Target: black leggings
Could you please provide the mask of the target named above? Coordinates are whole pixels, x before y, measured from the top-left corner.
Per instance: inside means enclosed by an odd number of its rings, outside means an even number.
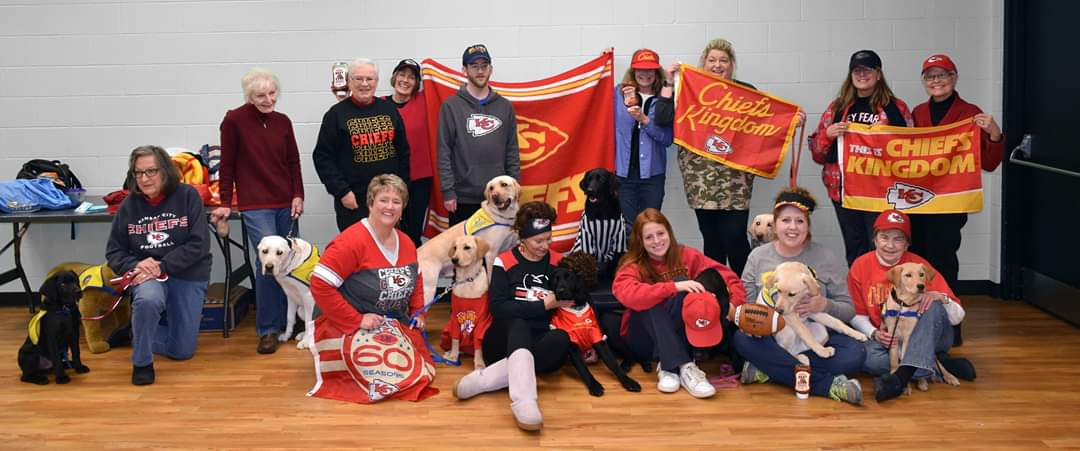
[[[845,246],[845,255],[849,268],[856,258],[874,249],[873,242],[873,224],[878,214],[876,213],[844,208],[840,202],[833,201],[833,203]]]
[[[567,359],[570,343],[569,335],[564,331],[559,329],[540,331],[531,330],[526,321],[519,318],[506,321],[496,320],[486,332],[482,343],[483,359],[489,365],[506,357],[514,351],[524,348],[529,350],[533,354],[536,373],[549,373],[560,369]]]
[[[471,215],[481,208],[481,204],[468,204],[459,202],[456,211],[449,214],[449,225],[452,226],[458,223],[469,219]]]
[[[726,264],[737,274],[742,274],[748,255],[751,251],[746,232],[749,216],[749,210],[715,210],[695,209],[699,228],[703,238],[703,253],[708,257],[722,264]]]

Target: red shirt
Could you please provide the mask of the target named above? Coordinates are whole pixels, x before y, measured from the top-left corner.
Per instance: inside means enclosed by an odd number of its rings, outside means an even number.
[[[298,151],[292,124],[287,116],[279,112],[262,113],[252,104],[248,103],[227,113],[220,126],[221,140],[221,158],[219,174],[221,205],[227,206],[232,205],[233,185],[235,181],[238,200],[238,210],[291,207],[292,198],[304,198],[304,193]]]
[[[433,150],[430,141],[427,112],[424,96],[424,91],[418,91],[410,100],[403,105],[398,105],[393,101],[392,96],[386,96],[385,98],[398,106],[398,111],[405,125],[407,139],[410,149],[409,157],[410,161],[410,177],[412,181],[433,177],[433,169],[432,158]]]
[[[857,315],[868,316],[872,324],[876,327],[880,327],[881,321],[882,309],[893,287],[892,283],[887,280],[887,271],[892,268],[881,264],[875,252],[871,251],[857,258],[853,263],[848,275],[848,287]],[[947,284],[943,276],[937,275],[927,283],[926,291],[937,291],[945,294],[952,300],[959,304],[959,300]],[[936,271],[925,259],[911,252],[905,252],[897,264],[908,263],[920,263]]]
[[[929,105],[932,99],[915,107],[912,113],[916,127],[929,127],[937,125],[953,123],[983,113],[980,108],[961,99],[958,93],[954,93],[953,102],[939,124],[932,123]],[[1004,145],[1004,135],[1001,136],[998,142],[992,142],[988,133],[981,133],[981,166],[983,170],[992,171],[996,169],[1003,159]]]

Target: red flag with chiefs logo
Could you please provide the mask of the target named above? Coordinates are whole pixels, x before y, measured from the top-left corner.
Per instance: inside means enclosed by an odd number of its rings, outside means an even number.
[[[983,203],[980,150],[981,130],[970,118],[955,123],[934,127],[915,128],[851,124],[848,129],[838,140],[842,178],[843,207],[852,209],[877,212],[893,208],[910,213],[971,213],[981,211]]]
[[[775,177],[793,140],[798,118],[799,106],[769,94],[746,87],[687,65],[680,65],[680,82],[676,102],[674,141],[694,153],[736,169],[771,179]]]
[[[613,58],[611,53],[605,53],[591,61],[563,73],[541,80],[526,82],[489,82],[492,88],[512,103],[516,114],[522,183],[521,203],[537,200],[544,201],[556,209],[558,218],[553,227],[553,250],[564,252],[569,250],[577,236],[578,222],[586,200],[578,184],[588,170],[599,167],[613,169],[614,157]],[[465,81],[463,73],[430,59],[423,60],[423,84],[425,88],[431,144],[437,143],[438,113],[444,100],[454,95]],[[434,236],[448,227],[448,214],[444,207],[437,170],[435,171],[426,236]],[[435,145],[429,149],[432,161],[437,161]]]

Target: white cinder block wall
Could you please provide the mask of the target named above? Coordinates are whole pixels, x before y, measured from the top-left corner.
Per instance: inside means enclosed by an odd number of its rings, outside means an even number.
[[[998,0],[929,1],[843,0],[626,0],[525,2],[505,1],[408,1],[368,0],[353,2],[262,0],[224,2],[127,0],[103,2],[75,0],[17,1],[0,1],[0,178],[14,177],[21,163],[31,158],[56,158],[69,162],[92,194],[104,194],[120,187],[129,151],[142,144],[192,148],[218,141],[218,125],[226,110],[243,103],[238,79],[251,65],[274,69],[283,83],[278,110],[289,115],[295,124],[307,194],[302,235],[323,246],[335,233],[331,200],[318,182],[310,158],[321,116],[333,102],[327,86],[330,62],[362,56],[379,61],[383,93],[389,93],[389,71],[398,59],[432,57],[456,67],[463,47],[482,41],[493,51],[496,80],[517,81],[541,78],[577,65],[614,45],[617,76],[621,76],[634,49],[647,46],[659,52],[665,64],[677,59],[694,65],[707,39],[724,36],[735,44],[738,60],[737,77],[804,106],[812,128],[845,75],[849,54],[866,47],[882,54],[886,76],[896,93],[912,107],[926,98],[918,78],[921,60],[934,52],[948,52],[960,67],[959,91],[968,99],[1001,118],[1002,66],[1002,2]],[[106,224],[80,224],[78,241],[69,241],[69,226],[36,224],[24,242],[24,263],[35,287],[54,263],[68,260],[103,261]],[[969,220],[960,257],[962,279],[998,281],[1000,180],[997,173],[984,175],[988,195],[985,210]],[[814,216],[814,237],[841,251],[842,242],[815,165],[805,151],[799,180],[826,204]],[[702,245],[693,214],[687,207],[672,150],[665,207],[683,243]],[[758,179],[752,204],[754,213],[768,210],[771,198],[786,181],[787,164],[777,180]],[[221,256],[215,256],[215,279],[221,278]],[[18,284],[7,284],[2,291],[18,291]],[[5,267],[11,262],[10,252],[1,258]]]

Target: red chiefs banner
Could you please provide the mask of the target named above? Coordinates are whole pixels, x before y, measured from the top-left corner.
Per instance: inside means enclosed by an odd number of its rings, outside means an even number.
[[[515,109],[521,168],[522,188],[521,203],[537,200],[546,202],[557,210],[557,221],[554,225],[552,249],[562,252],[568,251],[577,236],[579,219],[584,207],[585,197],[579,186],[585,172],[596,167],[614,169],[613,57],[611,53],[605,53],[595,59],[561,74],[532,82],[489,82],[492,88],[511,102]],[[423,63],[423,81],[432,146],[430,150],[433,161],[437,161],[435,145],[438,131],[438,113],[444,100],[454,95],[466,80],[462,72],[427,58]],[[434,236],[448,227],[448,214],[444,207],[437,169],[425,236]]]
[[[699,155],[736,169],[769,178],[775,177],[792,143],[798,119],[799,106],[777,97],[741,85],[687,65],[679,65],[680,79],[676,102],[674,142]]]
[[[838,140],[841,157],[839,162],[842,173],[842,195],[844,208],[878,212],[893,208],[910,213],[968,213],[981,211],[983,203],[980,152],[981,129],[970,119],[942,126],[914,128],[852,124]]]

